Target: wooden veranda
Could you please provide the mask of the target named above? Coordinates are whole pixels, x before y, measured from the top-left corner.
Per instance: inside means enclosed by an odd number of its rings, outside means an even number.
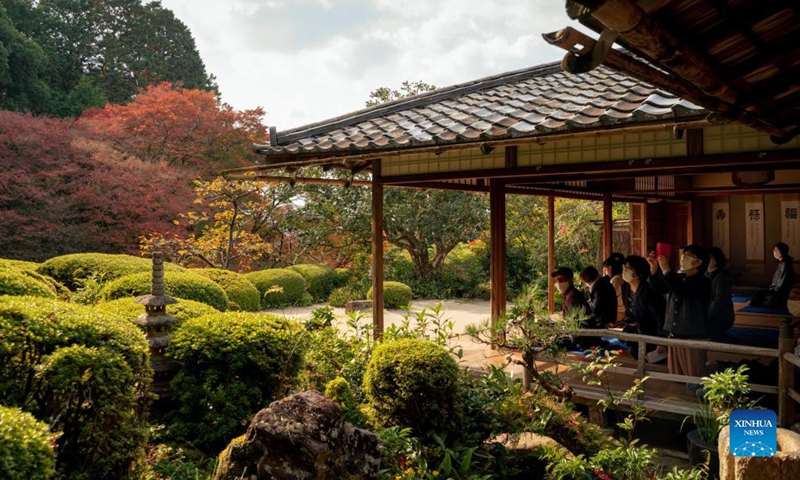
[[[722,247],[743,284],[751,286],[769,284],[772,245],[779,241],[789,243],[794,253],[800,252],[800,226],[797,215],[800,198],[800,85],[796,80],[799,66],[800,12],[794,2],[679,0],[569,0],[567,12],[600,35],[597,40],[570,28],[544,35],[547,41],[568,51],[563,61],[493,76],[373,107],[291,130],[270,129],[270,144],[255,146],[265,156],[261,165],[226,172],[229,178],[270,179],[274,181],[303,182],[302,167],[321,166],[372,172],[373,317],[378,335],[383,329],[383,192],[385,187],[446,189],[486,193],[491,199],[491,317],[500,316],[506,307],[506,256],[505,211],[507,194],[548,196],[549,268],[555,269],[554,197],[603,201],[603,254],[614,251],[611,232],[613,201],[631,204],[631,253],[645,255],[660,240],[676,245],[695,243]],[[796,394],[791,386],[789,341],[784,333],[783,351],[774,351],[782,366],[780,385],[773,386],[782,400],[781,421],[785,423],[792,417],[786,399]],[[355,183],[330,179],[317,181]],[[549,289],[552,310],[553,283]]]

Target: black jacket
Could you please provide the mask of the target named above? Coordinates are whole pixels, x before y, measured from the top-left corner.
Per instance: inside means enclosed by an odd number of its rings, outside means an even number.
[[[795,282],[795,275],[793,265],[793,257],[787,256],[779,262],[773,277],[772,283],[768,289],[774,292],[777,292],[778,296],[781,300],[784,307],[789,294],[793,287]]]
[[[663,332],[666,304],[663,296],[652,289],[648,282],[641,282],[636,292],[630,294],[630,300],[626,307],[625,330],[631,332],[645,335],[658,336]]]
[[[587,323],[589,328],[603,328],[616,321],[617,311],[617,297],[615,289],[607,277],[602,277],[597,279],[590,289],[590,297],[588,302],[590,309],[590,317]]]
[[[571,311],[578,309],[582,309],[586,314],[590,312],[589,306],[582,292],[576,289],[571,283],[570,285],[563,295],[562,310],[562,315],[566,315]]]
[[[735,318],[734,307],[732,299],[732,278],[730,273],[726,270],[719,269],[712,272],[707,272],[706,275],[711,282],[711,293],[708,314],[708,326],[710,335],[712,339],[717,339],[723,336],[730,329],[734,322]]]
[[[707,322],[711,291],[711,281],[701,273],[690,276],[683,274],[677,274],[671,271],[664,276],[659,270],[656,276],[650,277],[651,285],[656,291],[667,295],[666,310],[664,325],[664,331],[667,336],[689,339],[699,339],[710,338]]]

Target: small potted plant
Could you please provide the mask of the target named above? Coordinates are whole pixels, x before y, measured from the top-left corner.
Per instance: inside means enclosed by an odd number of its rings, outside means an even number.
[[[746,374],[747,366],[742,365],[736,370],[729,368],[721,372],[715,373],[701,380],[703,402],[691,417],[696,428],[687,434],[687,448],[692,466],[704,464],[708,459],[708,470],[709,478],[718,478],[719,466],[719,455],[717,445],[720,430],[729,423],[731,412],[737,409],[753,408],[757,403],[749,399],[750,388]]]

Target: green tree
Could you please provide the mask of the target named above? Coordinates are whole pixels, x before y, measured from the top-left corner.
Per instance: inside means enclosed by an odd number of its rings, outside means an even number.
[[[436,90],[436,86],[420,81],[412,82],[404,81],[401,86],[400,90],[393,90],[387,87],[381,87],[373,91],[369,95],[369,99],[366,103],[367,108],[377,105],[426,92]]]
[[[50,91],[43,79],[45,73],[46,59],[44,52],[37,44],[16,28],[14,23],[5,8],[0,3],[0,108],[7,110],[39,112],[48,102],[50,97]]]

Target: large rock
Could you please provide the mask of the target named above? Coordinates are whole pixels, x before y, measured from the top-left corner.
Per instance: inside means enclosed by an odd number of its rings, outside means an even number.
[[[233,441],[220,455],[220,464],[215,475],[215,480],[250,479],[377,479],[380,463],[380,445],[378,436],[365,430],[356,428],[343,420],[343,411],[339,406],[318,392],[313,390],[291,396],[275,402],[255,415],[245,435]]]
[[[718,441],[718,447],[720,463],[720,480],[760,480],[764,479],[777,480],[795,480],[800,478],[800,435],[787,429],[777,428],[777,440],[778,452],[773,457],[734,457],[730,452],[730,431],[728,425],[721,430]]]

